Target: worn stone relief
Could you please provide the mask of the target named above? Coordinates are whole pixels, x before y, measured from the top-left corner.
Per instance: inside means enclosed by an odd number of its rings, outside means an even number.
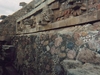
[[[33,29],[35,27],[36,23],[36,18],[33,16],[30,17],[30,18],[23,20],[23,24],[26,25],[30,25]]]
[[[50,22],[53,22],[54,16],[53,10],[51,9],[47,6],[45,8],[44,6],[42,13],[40,17],[41,17],[41,18],[38,24],[41,25],[46,25]]]
[[[60,20],[61,19],[62,20],[67,18],[72,14],[74,14],[74,16],[77,16],[81,14],[82,13],[84,13],[81,11],[86,11],[86,7],[84,4],[83,6],[81,2],[79,3],[78,3],[75,1],[67,1],[63,0],[65,1],[61,1],[61,4],[60,1],[56,1],[53,3],[52,3],[49,5],[46,4],[44,8],[42,8],[42,12],[38,14],[41,14],[40,18],[42,18],[36,23],[34,24],[43,25],[48,25],[48,23],[52,23]],[[35,20],[34,21],[32,20],[33,19],[27,18],[23,20],[23,25],[32,25],[32,24]],[[32,29],[34,26],[33,24]],[[75,12],[75,13],[72,12],[76,11]],[[36,26],[37,28],[37,25]]]
[[[24,32],[24,33],[29,31],[31,29],[35,28],[36,24],[36,18],[33,16],[30,17],[26,19],[25,19],[17,24],[17,33],[19,31],[20,32]]]
[[[32,23],[28,25],[32,26],[29,28],[34,30],[31,30],[32,32],[36,32],[42,30],[48,30],[47,26],[51,27],[48,29],[52,29],[55,28],[54,26],[53,28],[53,23],[58,22],[60,21],[70,19],[72,17],[76,19],[75,17],[83,15],[82,16],[82,17],[84,16],[88,16],[91,18],[85,17],[88,19],[93,18],[93,20],[97,18],[98,18],[97,15],[98,13],[93,15],[92,12],[96,12],[94,11],[99,10],[100,4],[100,2],[97,0],[93,1],[95,0],[91,1],[93,0],[66,0],[68,1],[64,0],[59,0],[52,2],[54,3],[49,4],[45,3],[48,2],[49,1],[45,1],[43,0],[42,2],[37,2],[39,1],[35,2],[38,4],[39,3],[40,5],[44,2],[45,2],[44,7],[43,8],[38,10],[38,8],[36,13],[33,13],[33,14],[35,18],[32,20],[30,15],[29,17],[28,15],[28,18],[26,18],[23,20],[25,25],[28,23]],[[70,24],[67,26],[71,26],[69,25],[74,24],[78,23],[78,21],[79,20],[75,21],[75,23],[69,20],[68,21],[68,23],[67,22],[64,23],[68,24],[69,23]],[[80,16],[80,18],[81,19],[77,18],[78,19],[80,20],[79,22],[82,23],[80,22],[84,23],[81,21],[85,21],[87,20],[83,18],[83,20]],[[37,21],[37,15],[40,15],[40,19]],[[57,28],[62,27],[63,27],[63,25],[58,25],[60,26],[56,26]],[[21,33],[31,32],[29,31],[25,31],[27,32],[23,32]],[[40,26],[38,25],[41,25],[41,28],[39,28]],[[32,9],[35,10],[35,9],[36,8]],[[35,31],[34,28],[35,28],[36,28]],[[36,7],[37,8],[39,5]],[[65,26],[67,25],[64,25],[64,27]],[[34,26],[33,24],[34,22]],[[70,23],[69,22],[72,22]]]
[[[24,26],[22,21],[18,23],[17,27],[18,31],[23,31],[25,28],[25,26]]]

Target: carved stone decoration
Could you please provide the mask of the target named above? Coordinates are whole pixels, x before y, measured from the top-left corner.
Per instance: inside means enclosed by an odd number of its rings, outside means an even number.
[[[53,22],[54,18],[54,14],[52,9],[50,9],[47,5],[44,9],[43,7],[43,11],[41,15],[41,20],[39,22],[40,25],[45,25],[49,22]]]
[[[25,19],[24,21],[23,19],[23,24],[26,25],[32,25],[33,24],[33,20],[31,19]]]
[[[23,19],[23,24],[26,25],[30,25],[32,29],[33,28],[36,26],[36,18],[33,16],[31,16],[31,17],[24,20]]]
[[[17,30],[19,31],[23,31],[25,28],[25,26],[24,26],[22,21],[18,23],[17,26]]]
[[[26,13],[27,13],[33,10],[35,8],[31,6],[27,7],[26,8]]]
[[[31,24],[31,28],[34,28],[36,25],[36,18],[33,16],[31,17],[33,24]]]
[[[25,7],[24,6],[28,3],[23,2],[20,2],[19,6]]]

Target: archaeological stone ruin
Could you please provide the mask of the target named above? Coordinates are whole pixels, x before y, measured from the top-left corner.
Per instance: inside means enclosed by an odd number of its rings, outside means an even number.
[[[28,4],[24,3],[24,2],[19,4],[23,7],[22,8],[11,15],[8,16],[0,22],[0,75],[52,75],[100,75],[100,0],[33,0]]]

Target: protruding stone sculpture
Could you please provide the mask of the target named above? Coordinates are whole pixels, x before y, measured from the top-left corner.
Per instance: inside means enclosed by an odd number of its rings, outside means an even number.
[[[5,15],[2,15],[1,14],[0,19],[4,19],[8,16]]]
[[[27,3],[23,2],[20,2],[19,5],[20,6],[24,7]]]
[[[49,22],[53,22],[54,16],[52,8],[51,10],[47,5],[44,9],[43,7],[43,11],[41,15],[41,20],[39,22],[40,25],[45,25],[49,23]]]

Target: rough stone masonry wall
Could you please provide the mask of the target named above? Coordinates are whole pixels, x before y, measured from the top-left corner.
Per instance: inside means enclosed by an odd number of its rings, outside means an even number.
[[[18,71],[19,75],[100,75],[99,72],[100,74],[100,22],[98,21],[99,22],[94,22],[88,23],[81,25],[74,26],[52,30],[45,31],[32,33],[19,35],[16,35],[14,39],[10,41],[15,45],[17,52],[17,58],[15,62],[15,65]],[[2,22],[1,21],[0,26],[2,26],[1,32],[1,35],[12,35],[17,33],[15,33],[16,25],[15,27],[16,21],[17,19],[23,15],[25,15],[25,12],[28,10],[25,8],[22,9],[18,11],[12,15],[8,17]],[[95,11],[95,8],[91,9],[92,12]],[[74,13],[74,15],[78,15]],[[63,18],[60,16],[61,17],[60,20]],[[98,19],[100,19],[98,15]],[[89,0],[89,1],[93,1],[92,0]],[[58,22],[59,20],[59,19],[57,19]],[[96,1],[97,0],[93,0],[94,1]],[[97,16],[92,16],[95,17]],[[63,1],[65,0],[61,0]],[[80,0],[76,0],[78,1]],[[92,7],[91,5],[90,7]],[[98,8],[97,10],[99,10]],[[59,18],[59,16],[57,17]],[[67,17],[66,15],[65,17]],[[98,7],[99,9],[99,6]]]
[[[14,40],[14,45],[16,46],[17,50],[16,68],[17,68],[20,75],[99,75],[100,73],[100,22],[92,22],[94,23],[89,23],[81,25],[70,27],[48,31],[41,32],[30,34],[24,34],[21,36],[17,36]]]

